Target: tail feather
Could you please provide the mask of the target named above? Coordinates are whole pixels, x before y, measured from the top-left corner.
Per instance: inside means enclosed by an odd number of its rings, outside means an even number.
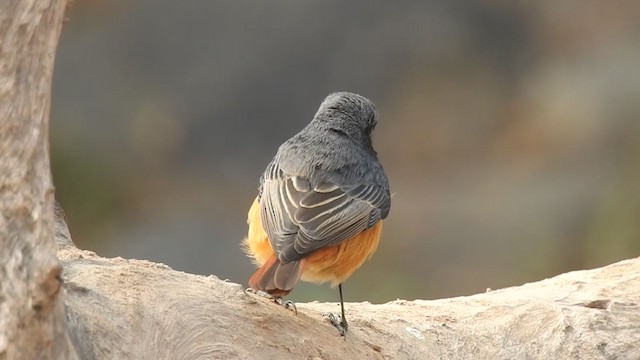
[[[294,261],[284,264],[279,261],[275,255],[272,255],[252,276],[249,281],[249,284],[252,288],[266,292],[276,297],[281,297],[287,295],[295,286],[299,280],[301,275],[301,270],[300,261]]]

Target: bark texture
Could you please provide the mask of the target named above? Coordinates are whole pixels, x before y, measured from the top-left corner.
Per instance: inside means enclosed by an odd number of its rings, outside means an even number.
[[[0,359],[64,359],[76,358],[66,333],[63,303],[60,299],[61,282],[60,277],[61,267],[56,255],[56,247],[53,235],[53,210],[54,194],[51,180],[48,149],[48,129],[51,83],[55,51],[59,36],[66,0],[2,0],[0,6],[0,264]]]
[[[503,359],[640,359],[640,258],[627,260],[597,269],[571,272],[538,282],[471,296],[437,300],[394,301],[384,304],[346,303],[350,329],[345,340],[324,318],[323,313],[340,311],[337,303],[298,303],[298,315],[260,296],[245,293],[242,286],[210,276],[206,277],[175,271],[165,265],[146,261],[99,257],[94,252],[79,250],[74,246],[64,225],[59,225],[59,256],[63,263],[69,330],[81,359]]]

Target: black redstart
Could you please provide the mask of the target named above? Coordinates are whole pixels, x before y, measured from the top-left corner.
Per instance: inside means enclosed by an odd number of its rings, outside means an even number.
[[[244,244],[247,253],[260,267],[248,281],[253,289],[263,291],[278,299],[288,294],[300,279],[318,283],[329,282],[340,289],[341,316],[331,314],[329,318],[343,336],[348,329],[342,295],[342,283],[376,251],[382,227],[382,221],[389,213],[391,200],[388,180],[372,146],[371,135],[377,123],[376,108],[370,100],[354,93],[340,92],[328,95],[320,106],[312,121],[301,131],[282,144],[260,179],[259,193],[248,214],[249,232]]]

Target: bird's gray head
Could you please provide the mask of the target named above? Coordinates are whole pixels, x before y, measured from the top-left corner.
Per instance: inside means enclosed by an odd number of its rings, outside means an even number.
[[[358,94],[346,92],[337,92],[327,96],[320,106],[314,117],[314,122],[320,126],[343,132],[355,139],[370,140],[370,136],[377,123],[377,115],[375,105],[368,99]]]

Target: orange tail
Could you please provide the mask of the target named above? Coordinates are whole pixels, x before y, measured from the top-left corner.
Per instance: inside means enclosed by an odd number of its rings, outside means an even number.
[[[301,266],[300,261],[295,261],[284,264],[280,262],[274,254],[253,274],[249,281],[250,288],[263,291],[268,293],[275,297],[282,297],[288,294],[294,288],[301,276]]]

